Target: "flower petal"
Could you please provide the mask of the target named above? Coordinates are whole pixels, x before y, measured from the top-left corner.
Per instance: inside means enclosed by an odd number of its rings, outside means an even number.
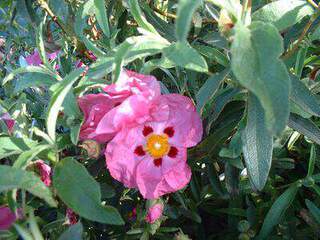
[[[108,143],[105,153],[106,161],[107,168],[108,168],[112,177],[121,182],[126,186],[132,188],[136,187],[136,167],[139,162],[150,157],[147,155],[140,156],[137,154],[135,152],[136,147],[145,144],[145,140],[142,134],[142,127],[128,130],[124,129],[116,135],[112,141]]]
[[[80,134],[80,139],[83,140],[91,139],[103,143],[109,141],[115,134],[96,134],[95,131],[98,124],[105,114],[106,114],[117,104],[123,100],[118,98],[113,98],[104,94],[88,94],[78,99],[79,105],[84,114],[84,122],[81,127]]]
[[[166,100],[169,106],[170,112],[169,119],[166,124],[166,127],[173,127],[174,131],[174,135],[170,138],[170,142],[177,146],[186,147],[190,147],[194,146],[201,141],[203,130],[201,118],[197,112],[195,107],[190,98],[177,94],[168,94],[160,96]]]

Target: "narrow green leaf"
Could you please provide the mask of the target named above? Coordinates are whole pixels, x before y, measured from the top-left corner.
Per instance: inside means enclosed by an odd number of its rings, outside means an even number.
[[[133,45],[128,42],[124,42],[118,49],[115,54],[113,67],[114,69],[113,79],[113,83],[118,81],[119,76],[121,71],[126,57],[128,53],[133,46]]]
[[[320,223],[320,209],[311,201],[307,199],[305,201],[306,205],[308,208],[310,212],[314,218],[316,220],[319,225]]]
[[[243,151],[244,157],[248,172],[251,182],[256,189],[262,190],[267,180],[271,165],[272,160],[273,140],[272,136],[266,127],[265,122],[265,116],[264,111],[259,101],[253,94],[249,94],[248,99],[248,108],[247,125],[242,133]]]
[[[198,92],[196,96],[197,104],[197,108],[198,112],[201,112],[206,103],[211,99],[218,89],[221,83],[228,75],[230,71],[230,69],[227,69],[223,71],[213,75],[209,77],[206,81],[202,86]]]
[[[62,80],[60,76],[57,74],[51,71],[45,67],[43,65],[42,67],[36,66],[29,66],[20,68],[14,70],[5,77],[2,81],[2,85],[3,85],[10,81],[14,79],[14,78],[17,74],[28,73],[40,73],[45,75],[49,75],[49,76],[54,78],[59,81]]]
[[[49,64],[46,54],[43,38],[43,27],[45,23],[46,19],[46,17],[44,17],[44,18],[40,23],[36,31],[36,39],[37,49],[38,47],[40,57],[44,65],[48,67],[48,68],[52,68],[51,67]]]
[[[24,167],[39,154],[43,151],[52,147],[51,145],[39,145],[37,146],[36,146],[27,151],[24,151],[15,161],[13,165],[14,168],[22,168]]]
[[[302,81],[301,81],[294,75],[290,75],[292,87],[290,97],[292,101],[298,105],[306,112],[312,115],[314,115],[320,117],[320,107],[319,103],[316,98],[311,92],[305,85]]]
[[[229,60],[226,55],[217,49],[209,46],[198,44],[200,45],[193,45],[193,46],[199,53],[208,58],[211,60],[215,61],[223,66],[227,67],[230,65]]]
[[[300,78],[302,73],[302,71],[304,67],[304,63],[308,49],[308,46],[303,46],[305,47],[300,48],[297,55],[295,66],[295,73],[298,78]]]
[[[298,186],[297,185],[293,185],[278,197],[271,207],[266,216],[263,223],[262,227],[258,236],[258,240],[268,239],[274,227],[278,224],[279,224],[282,218],[286,211],[290,206],[295,197],[298,190]]]
[[[312,143],[310,151],[310,155],[308,165],[308,170],[307,177],[311,177],[313,174],[315,166],[316,158],[316,151],[314,143],[313,145]]]
[[[107,38],[111,38],[110,37],[109,20],[108,19],[106,11],[105,2],[105,0],[94,0],[95,10],[95,15],[100,26],[103,32],[107,37]]]
[[[206,62],[204,58],[194,49],[187,43],[179,42],[177,42],[168,47],[164,49],[164,55],[178,66],[186,68],[192,70],[200,72],[206,72],[208,71],[208,67]]]
[[[37,143],[31,140],[23,138],[7,137],[0,137],[0,159],[13,155],[23,153],[21,152],[27,151],[31,148],[36,146],[38,144]]]
[[[51,98],[50,103],[48,108],[47,125],[47,129],[49,137],[54,141],[55,141],[56,135],[56,123],[58,116],[59,111],[61,107],[66,96],[71,89],[74,82],[76,81],[83,71],[83,69],[81,68],[75,70],[65,77],[64,80],[59,83],[59,85],[53,94]]]
[[[32,234],[34,237],[34,239],[39,240],[44,240],[44,239],[37,223],[35,218],[33,210],[30,210],[29,213],[29,217],[28,221],[30,230],[31,230]]]
[[[108,224],[119,225],[125,224],[117,210],[111,206],[101,206],[101,197],[100,186],[88,172],[85,167],[72,158],[63,159],[56,167],[53,179],[53,183],[59,196],[65,203],[69,207],[79,215],[90,220]]]
[[[68,228],[68,229],[64,231],[60,237],[59,236],[58,240],[81,240],[84,238],[82,237],[83,231],[83,227],[81,223],[81,222],[76,223],[78,224],[72,225]]]
[[[267,23],[273,23],[277,27],[279,31],[282,31],[289,27],[290,27],[301,21],[305,16],[311,16],[314,12],[313,8],[306,1],[300,0],[278,0],[280,1],[275,1],[268,4],[253,13],[252,18],[255,22],[256,20],[261,21]]]
[[[51,206],[54,207],[57,205],[51,194],[50,190],[44,184],[34,173],[26,171],[20,169],[16,169],[9,166],[4,165],[0,165],[0,192],[7,191],[15,189],[23,189],[44,200]]]
[[[309,138],[311,140],[320,145],[320,130],[311,120],[303,118],[296,114],[291,113],[290,116],[288,123],[288,126],[293,129]]]
[[[133,16],[135,20],[141,28],[142,28],[157,35],[158,35],[158,33],[154,27],[148,22],[147,21],[143,15],[143,14],[140,8],[138,0],[129,0],[129,4],[131,13]]]
[[[178,4],[178,8],[177,17],[175,25],[176,29],[176,36],[177,40],[183,42],[187,41],[187,38],[190,27],[193,14],[198,7],[202,4],[202,0],[180,0]]]
[[[58,82],[57,81],[57,80],[51,76],[46,74],[38,73],[25,73],[27,74],[23,74],[23,76],[19,77],[15,83],[14,93],[18,93],[27,88],[32,87],[46,86],[50,86]]]
[[[289,103],[290,81],[288,73],[285,65],[279,58],[283,51],[283,44],[282,39],[278,31],[273,25],[260,22],[253,22],[249,28],[238,23],[235,28],[235,37],[231,48],[232,58],[232,69],[238,81],[257,96],[265,112],[266,123],[269,130],[275,135],[279,135],[285,127],[287,123],[289,115]]]

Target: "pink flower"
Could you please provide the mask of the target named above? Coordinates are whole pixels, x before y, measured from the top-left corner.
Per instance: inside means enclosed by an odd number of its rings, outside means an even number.
[[[147,117],[148,119],[152,99],[160,95],[160,86],[157,80],[152,76],[139,74],[125,70],[121,72],[119,80],[116,84],[112,84],[104,89],[106,93],[94,94],[85,95],[78,100],[79,105],[84,114],[84,122],[80,131],[80,139],[83,140],[90,139],[95,140],[101,143],[105,143],[113,138],[116,132],[120,130],[123,126],[138,122],[144,122]]]
[[[66,214],[66,219],[67,217],[66,224],[69,225],[73,225],[77,223],[78,222],[77,215],[74,213],[72,209],[68,208],[67,207]]]
[[[37,49],[35,50],[34,50],[33,54],[26,56],[25,59],[28,64],[29,65],[38,66],[42,64],[43,64],[42,59],[41,61],[40,55]],[[47,53],[46,55],[50,62],[57,58],[59,51],[58,51],[51,53]],[[56,69],[59,69],[59,65],[56,65]]]
[[[50,166],[46,164],[43,160],[38,160],[34,162],[34,163],[36,167],[39,172],[41,179],[44,184],[49,187],[51,184],[51,173],[52,171]]]
[[[146,219],[146,223],[147,222],[152,224],[162,216],[164,206],[162,205],[164,204],[158,203],[154,205],[149,208],[147,214],[145,221]]]
[[[12,133],[14,125],[15,125],[15,120],[11,118],[12,117],[8,114],[10,113],[4,113],[0,118],[0,119],[4,121],[9,131],[9,133]]]
[[[14,212],[11,211],[9,207],[4,206],[0,206],[0,230],[8,230],[11,226],[17,219],[22,218],[22,211],[23,210],[19,209],[18,210],[17,216]]]
[[[107,146],[105,154],[107,166],[113,178],[121,182],[126,186],[132,188],[138,188],[143,197],[147,199],[155,199],[165,194],[177,191],[187,185],[191,177],[191,172],[189,167],[186,162],[187,158],[187,148],[194,146],[201,140],[203,130],[200,117],[196,111],[193,103],[189,98],[176,94],[162,95],[152,102],[151,107],[144,117],[146,119],[135,126],[124,126],[114,138]],[[138,108],[140,112],[144,110],[144,105],[132,105],[132,108]],[[96,132],[98,132],[100,125],[103,121],[102,119]]]
[[[97,59],[97,58],[92,51],[89,50],[88,53],[88,57],[91,59],[89,60],[96,61]]]

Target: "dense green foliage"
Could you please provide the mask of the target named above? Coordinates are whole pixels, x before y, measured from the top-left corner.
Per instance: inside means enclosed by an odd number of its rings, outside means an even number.
[[[7,112],[17,121],[12,133],[4,121],[0,119],[0,205],[7,205],[14,210],[22,208],[25,216],[6,231],[0,231],[0,239],[69,239],[275,239],[318,239],[320,235],[320,106],[319,102],[320,84],[320,62],[319,58],[320,36],[320,8],[316,1],[308,0],[147,0],[0,0],[0,115]],[[145,223],[146,207],[150,202],[143,199],[137,190],[126,188],[111,177],[105,166],[104,155],[95,158],[88,154],[79,139],[79,132],[83,117],[75,99],[85,93],[101,91],[101,86],[116,82],[123,67],[154,76],[160,81],[164,93],[179,93],[192,98],[202,118],[205,131],[202,142],[188,151],[188,163],[192,169],[192,180],[184,190],[162,197],[165,203],[164,216],[154,224]],[[45,160],[53,169],[53,185],[47,188],[29,165],[37,159]],[[35,49],[39,50],[42,64],[38,66],[26,65],[23,58]],[[79,215],[80,221],[76,225],[68,226],[64,224],[66,208],[71,208]],[[59,57],[50,62],[45,55],[60,50]],[[77,60],[82,61],[89,69],[75,67]],[[135,207],[138,215],[132,215]]]

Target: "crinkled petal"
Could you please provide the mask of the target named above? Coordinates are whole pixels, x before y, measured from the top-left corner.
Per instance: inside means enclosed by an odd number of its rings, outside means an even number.
[[[176,156],[171,156],[171,157],[167,155],[163,157],[162,166],[161,164],[162,174],[165,174],[169,172],[176,167],[176,165],[180,164],[181,162],[185,163],[187,160],[187,149],[183,147],[178,147],[172,146],[170,147],[175,148],[177,149],[177,153]]]
[[[194,146],[201,141],[203,132],[202,122],[199,114],[198,114],[194,105],[190,98],[177,94],[167,94],[160,97],[167,100],[170,110],[169,119],[167,122],[167,126],[172,126],[175,131],[174,136],[170,140],[174,145],[184,147],[190,147]]]
[[[109,85],[103,89],[104,91],[111,96],[119,96],[127,97],[131,95],[138,94],[142,95],[148,98],[148,97],[152,98],[160,95],[161,93],[160,84],[154,76],[140,74],[133,71],[126,70],[122,70],[120,74],[119,80],[114,84]]]
[[[153,161],[141,161],[137,168],[137,184],[140,192],[144,198],[149,199],[156,199],[163,195],[170,193],[175,192],[181,189],[186,186],[189,182],[191,178],[191,171],[186,162],[180,162],[174,166],[171,170],[164,174],[160,167],[156,167],[153,163]]]
[[[107,134],[113,133],[119,131],[124,127],[131,127],[137,124],[141,124],[150,119],[150,113],[149,115],[150,107],[150,102],[145,98],[139,95],[133,95],[128,98],[122,103],[118,106],[114,108],[105,115],[101,120],[98,125],[96,130],[96,134]]]
[[[96,129],[101,119],[116,105],[120,103],[123,100],[118,98],[115,99],[111,97],[104,94],[88,94],[78,99],[79,105],[84,114],[84,122],[81,127],[80,134],[79,136],[81,140],[91,139],[103,143],[109,141],[115,134],[96,134]]]
[[[108,168],[112,177],[121,182],[126,186],[132,188],[137,187],[136,182],[136,167],[139,162],[143,160],[149,161],[147,154],[143,156],[139,156],[135,154],[135,150],[138,146],[142,146],[145,144],[145,140],[142,134],[142,127],[138,128],[134,128],[129,130],[125,129],[118,133],[112,141],[108,143],[106,149],[105,153],[106,161],[107,168]]]

